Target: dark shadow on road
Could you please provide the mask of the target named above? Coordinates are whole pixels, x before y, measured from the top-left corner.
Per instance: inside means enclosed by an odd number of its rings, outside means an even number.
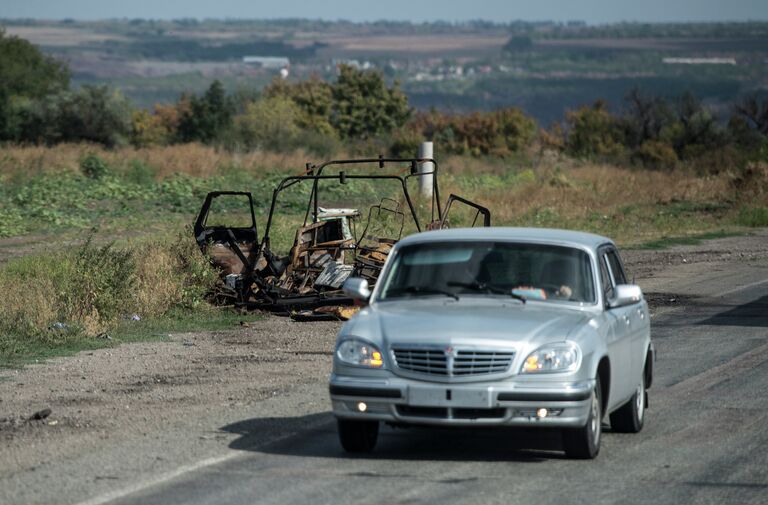
[[[382,424],[378,444],[373,453],[365,455],[350,455],[343,451],[337,438],[336,423],[331,412],[296,417],[282,418],[253,418],[221,427],[222,431],[239,434],[239,438],[229,444],[230,449],[292,456],[349,459],[375,459],[441,461],[510,461],[536,463],[554,459],[563,459],[560,433],[555,430],[534,430],[491,428],[427,428],[421,427],[395,428]]]
[[[729,310],[718,313],[713,316],[698,323],[701,325],[731,326],[762,327],[768,327],[768,295],[761,298],[745,304],[737,306]]]

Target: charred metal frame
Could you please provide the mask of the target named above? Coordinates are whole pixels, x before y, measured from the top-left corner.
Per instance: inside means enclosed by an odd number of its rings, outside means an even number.
[[[266,276],[279,274],[285,267],[270,249],[270,233],[279,196],[285,190],[306,181],[311,182],[311,190],[305,211],[303,228],[309,226],[311,213],[311,224],[320,222],[319,202],[321,181],[336,181],[343,185],[349,180],[382,180],[397,181],[401,187],[407,210],[395,199],[396,209],[382,208],[385,198],[378,204],[380,216],[382,210],[393,212],[402,216],[399,232],[402,236],[406,212],[410,214],[417,231],[425,229],[444,228],[452,204],[457,201],[477,210],[472,226],[483,216],[483,226],[490,226],[490,213],[488,209],[451,193],[444,210],[441,206],[437,174],[439,164],[432,158],[388,158],[381,156],[375,158],[331,160],[317,165],[307,164],[304,174],[284,177],[273,191],[264,234],[259,241],[252,194],[248,192],[232,191],[216,191],[208,194],[194,225],[194,234],[200,248],[205,252],[208,243],[214,240],[230,249],[243,265],[241,276],[245,280],[230,296],[236,296],[235,305],[289,312],[301,308],[313,308],[325,305],[346,305],[352,303],[352,299],[345,297],[338,292],[319,292],[311,294],[302,294],[287,291],[266,282]],[[245,227],[216,226],[208,228],[206,224],[213,200],[220,196],[243,196],[248,198],[251,226]],[[432,193],[429,223],[421,223],[407,184],[412,178],[432,175]],[[331,167],[344,167],[353,165],[377,165],[379,169],[400,165],[403,173],[349,173],[344,169],[333,175],[323,173]],[[369,209],[367,224],[354,247],[357,253],[370,225],[375,205]],[[258,287],[261,300],[249,300],[254,286]],[[432,163],[431,171],[419,172],[419,164]],[[247,255],[241,248],[238,242],[252,244]],[[266,262],[264,267],[259,266],[262,260]],[[386,240],[396,242],[399,238]]]
[[[440,204],[439,189],[437,178],[438,164],[433,158],[386,158],[381,156],[376,158],[333,160],[317,165],[307,164],[305,175],[290,176],[283,179],[274,190],[263,238],[257,254],[261,253],[265,248],[269,249],[269,235],[279,194],[294,185],[304,181],[313,181],[311,193],[305,214],[304,225],[308,225],[310,212],[312,211],[312,223],[318,222],[319,192],[319,181],[324,180],[338,180],[340,184],[345,184],[347,180],[359,179],[366,180],[395,180],[400,182],[403,194],[418,232],[423,231],[407,186],[409,178],[429,175],[433,175],[433,193],[431,209],[431,220],[435,221],[435,210],[437,210],[437,219],[441,221],[443,214]],[[379,168],[383,169],[387,163],[410,163],[410,173],[404,176],[389,174],[348,174],[341,170],[338,175],[323,175],[323,170],[331,166],[378,164]],[[433,163],[433,171],[423,172],[418,172],[418,165],[424,163]]]

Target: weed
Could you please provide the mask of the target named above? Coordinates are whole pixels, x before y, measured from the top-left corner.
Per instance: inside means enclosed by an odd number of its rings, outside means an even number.
[[[0,271],[0,290],[7,296],[0,306],[0,357],[5,359],[37,353],[46,348],[67,348],[94,344],[93,339],[99,334],[115,330],[126,314],[137,313],[150,318],[161,318],[172,310],[199,310],[206,307],[205,296],[217,278],[206,259],[200,253],[190,235],[186,234],[177,240],[151,241],[121,249],[110,244],[96,248],[89,239],[85,245],[77,249],[25,257],[8,262]]]
[[[82,173],[87,177],[91,179],[100,179],[108,174],[110,170],[107,164],[95,154],[89,154],[81,161],[80,166]]]

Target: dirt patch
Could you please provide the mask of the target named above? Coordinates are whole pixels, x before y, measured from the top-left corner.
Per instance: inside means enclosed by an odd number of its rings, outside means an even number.
[[[218,411],[251,405],[270,397],[289,393],[295,387],[326,380],[331,367],[327,349],[332,349],[339,322],[295,323],[286,318],[270,317],[246,327],[236,326],[232,331],[173,334],[170,341],[128,344],[115,348],[84,352],[72,357],[52,359],[46,363],[15,370],[0,370],[5,380],[0,381],[0,438],[4,447],[0,454],[0,479],[25,468],[34,467],[41,461],[68,457],[99,446],[162,430],[185,419],[196,419]],[[52,411],[44,420],[28,421],[32,414],[46,408]],[[40,450],[28,451],[29,443],[34,443]]]

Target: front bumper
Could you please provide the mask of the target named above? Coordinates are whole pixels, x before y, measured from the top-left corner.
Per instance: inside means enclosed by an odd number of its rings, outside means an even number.
[[[471,426],[476,425],[499,426],[580,427],[585,425],[589,414],[591,393],[595,385],[594,380],[574,382],[542,383],[516,382],[512,381],[483,383],[434,383],[396,377],[376,379],[332,375],[329,388],[334,415],[339,418],[378,420],[400,424]],[[547,416],[538,416],[539,409],[547,409]]]

